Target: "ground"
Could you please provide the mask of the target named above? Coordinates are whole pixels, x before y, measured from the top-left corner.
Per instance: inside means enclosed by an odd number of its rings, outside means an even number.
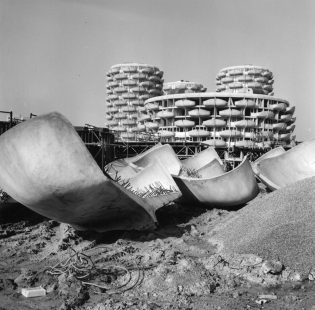
[[[160,225],[156,230],[139,232],[133,231],[121,231],[102,233],[75,231],[71,226],[46,219],[18,204],[1,206],[0,216],[0,310],[49,309],[67,310],[74,309],[99,310],[116,309],[222,309],[315,309],[314,278],[292,272],[290,268],[269,257],[258,257],[254,255],[223,254],[209,240],[214,230],[237,212],[217,209],[209,210],[192,206],[184,206],[172,204],[157,211],[157,217]],[[47,292],[46,296],[29,298],[24,297],[21,293],[22,288],[38,287],[43,286]],[[256,199],[261,199],[266,193],[262,186],[261,193]]]

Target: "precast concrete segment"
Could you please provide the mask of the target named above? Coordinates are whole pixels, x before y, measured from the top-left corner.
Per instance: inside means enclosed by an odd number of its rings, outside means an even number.
[[[129,165],[125,167],[121,170],[117,172],[115,176],[115,180],[117,180],[119,178],[121,180],[126,180],[135,177],[139,171],[138,170],[136,166],[132,165],[129,164]]]
[[[228,207],[241,205],[255,198],[259,192],[258,186],[252,168],[246,156],[244,160],[237,168],[231,171],[215,177],[205,178],[192,178],[173,176],[174,179],[179,188],[183,196],[176,200],[176,202],[184,204],[192,203],[202,205],[208,207]]]
[[[284,148],[282,146],[272,149],[268,152],[264,154],[255,161],[251,163],[253,171],[258,178],[258,174],[257,165],[263,160],[269,158],[275,157],[282,154],[286,152]]]
[[[217,153],[213,147],[208,147],[208,148],[199,153],[198,153],[187,159],[181,161],[181,164],[187,168],[192,169],[198,170],[199,169],[211,162],[212,160],[216,158],[222,166],[222,162]]]
[[[279,189],[293,183],[310,177],[315,176],[315,138],[314,138],[300,144],[286,152],[275,157],[269,158],[262,160],[257,164],[256,168],[258,172],[257,175],[264,184],[272,191]]]
[[[154,149],[161,147],[162,145],[161,143],[157,143],[157,144],[150,148],[146,151],[142,153],[135,156],[116,160],[110,163],[105,166],[105,170],[108,175],[114,179],[115,179],[117,175],[121,175],[118,173],[125,168],[131,163],[136,160],[145,155]],[[130,172],[132,173],[131,169]],[[123,176],[120,177],[124,178]]]
[[[162,161],[156,158],[147,167],[143,168],[138,167],[131,163],[128,166],[121,170],[118,174],[122,181],[128,182],[130,189],[134,192],[143,193],[148,191],[151,192],[158,187],[167,191],[172,188],[172,192],[168,195],[173,195],[173,200],[181,196],[180,191],[167,169],[163,164]],[[156,180],[158,180],[158,184],[156,184]]]
[[[169,144],[167,144],[156,148],[152,148],[142,156],[141,156],[134,161],[132,161],[133,164],[139,167],[145,167],[154,161],[155,158],[158,158],[163,164],[166,167],[170,174],[173,174],[178,175],[180,170],[181,166],[180,162],[176,155],[176,154],[173,149]]]
[[[201,168],[197,170],[198,174],[202,177],[200,178],[210,178],[218,176],[224,174],[225,172],[223,168],[223,167],[218,160],[216,158]]]
[[[128,162],[124,159],[118,159],[106,165],[104,171],[113,179],[115,179],[117,174],[126,167],[128,166]]]
[[[91,155],[69,121],[59,113],[54,112],[31,119],[12,128],[0,137],[0,187],[17,201],[43,216],[62,222],[68,223],[77,229],[90,229],[98,231],[105,231],[117,229],[136,229],[141,230],[155,227],[156,218],[154,213],[157,208],[162,206],[167,202],[157,200],[156,197],[144,199],[129,191],[112,180],[104,176]]]

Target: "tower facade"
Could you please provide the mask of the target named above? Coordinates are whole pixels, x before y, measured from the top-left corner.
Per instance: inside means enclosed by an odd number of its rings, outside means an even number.
[[[118,141],[133,141],[142,137],[152,125],[143,123],[151,118],[147,109],[143,106],[146,100],[163,94],[162,90],[163,86],[163,72],[156,67],[148,64],[130,63],[125,63],[112,66],[107,74],[107,97],[106,101],[107,113],[106,117],[109,128],[114,131]],[[152,129],[155,129],[154,124]]]
[[[156,134],[163,142],[197,142],[217,147],[227,148],[236,147],[243,149],[266,149],[278,145],[290,145],[295,120],[293,116],[295,108],[290,106],[288,101],[281,98],[273,97],[273,75],[271,71],[265,68],[256,66],[239,66],[221,69],[217,76],[217,92],[205,92],[203,87],[190,87],[199,84],[182,81],[164,84],[164,95],[146,100],[145,107],[152,118],[144,120],[144,125],[152,122]],[[184,90],[180,92],[175,89]]]

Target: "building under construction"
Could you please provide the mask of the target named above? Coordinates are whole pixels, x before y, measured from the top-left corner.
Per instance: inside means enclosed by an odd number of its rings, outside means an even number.
[[[169,143],[180,157],[184,158],[195,154],[208,146],[214,146],[222,158],[233,167],[248,153],[254,158],[276,146],[291,147],[295,138],[292,134],[295,128],[293,115],[295,107],[290,105],[287,100],[273,96],[273,73],[266,68],[250,65],[229,67],[220,70],[216,78],[216,92],[207,92],[203,85],[182,80],[163,84],[161,71],[153,66],[128,63],[112,67],[108,74],[107,97],[107,111],[108,125],[115,133],[116,141],[119,146],[116,151],[118,157],[130,156],[141,152],[156,142]]]

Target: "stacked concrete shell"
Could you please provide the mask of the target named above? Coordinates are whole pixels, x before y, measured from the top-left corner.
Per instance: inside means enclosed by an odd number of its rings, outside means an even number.
[[[142,132],[146,132],[147,128],[143,123],[151,117],[144,106],[145,100],[163,94],[162,90],[163,86],[163,72],[156,67],[148,64],[128,63],[113,65],[107,74],[107,97],[106,101],[107,111],[107,123],[110,129],[114,131],[118,140],[134,140],[138,139]]]
[[[273,95],[273,73],[267,69],[259,66],[246,65],[244,66],[238,66],[228,67],[220,70],[220,71],[216,77],[216,82],[217,92],[249,93],[269,95]]]
[[[249,84],[243,86],[244,92],[236,92],[235,89],[223,92],[200,92],[201,88],[181,93],[170,93],[169,88],[164,89],[165,95],[146,100],[145,107],[151,113],[151,118],[146,121],[156,125],[157,135],[166,142],[178,142],[182,141],[199,142],[218,147],[237,147],[246,149],[265,148],[271,148],[275,143],[286,145],[290,143],[295,121],[293,114],[296,107],[290,107],[288,101],[265,94],[255,94]],[[244,68],[250,73],[248,66],[241,67],[230,67],[234,69],[223,69],[225,76],[228,74],[239,78],[248,76],[255,78],[267,76],[264,72],[269,72],[265,82],[271,81],[272,75],[269,70],[259,67],[250,66],[256,70],[254,75],[244,73]],[[178,82],[163,84],[165,85],[177,85]],[[263,86],[258,89],[264,90]]]

